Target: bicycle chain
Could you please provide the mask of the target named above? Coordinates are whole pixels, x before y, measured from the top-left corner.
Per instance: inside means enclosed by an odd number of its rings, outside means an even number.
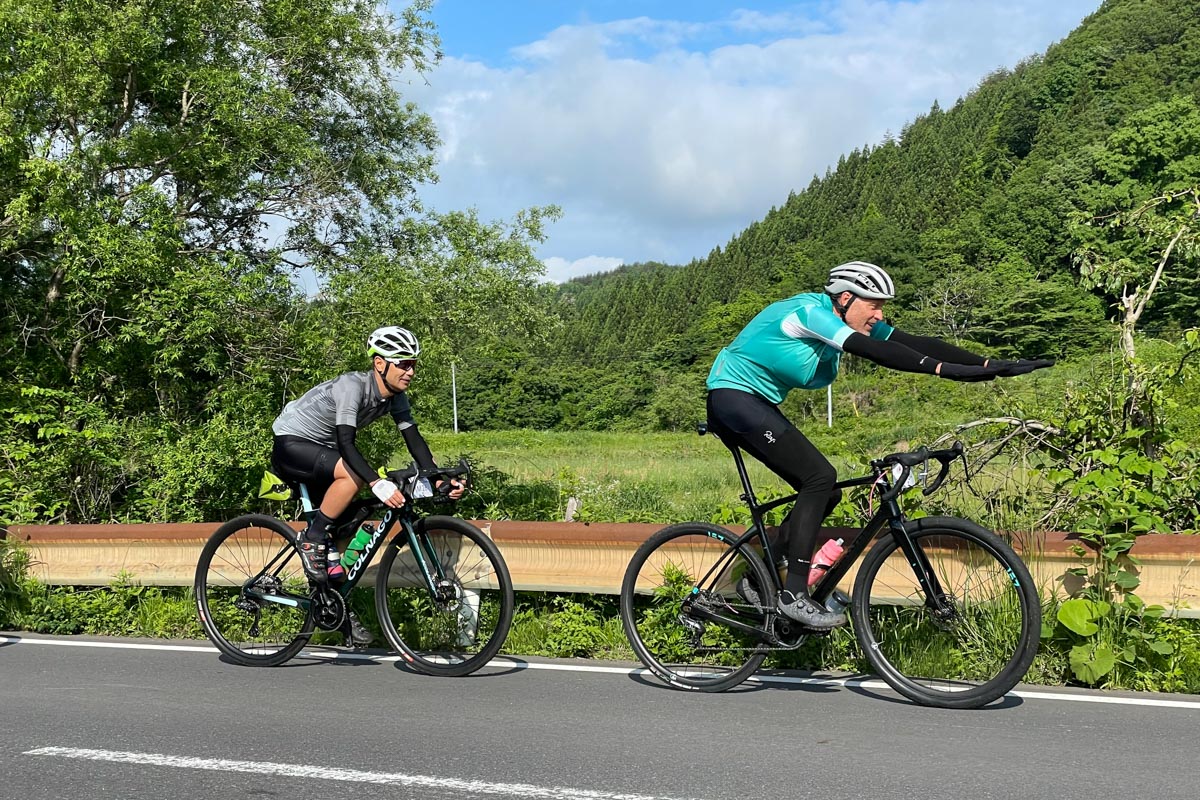
[[[743,652],[764,653],[788,651],[794,651],[800,647],[812,636],[819,636],[828,635],[831,631],[804,630],[798,634],[799,637],[795,643],[790,645],[780,642],[777,646],[761,645],[750,647],[704,647],[696,644],[691,648],[695,652]],[[774,609],[769,609],[759,605],[734,606],[722,600],[722,604],[736,612],[739,607],[759,613],[765,616],[774,613]],[[703,598],[700,602],[711,607],[707,593],[702,593]]]

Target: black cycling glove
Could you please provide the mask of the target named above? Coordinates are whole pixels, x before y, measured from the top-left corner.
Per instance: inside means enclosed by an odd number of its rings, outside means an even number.
[[[939,377],[964,382],[990,381],[999,375],[1002,368],[994,366],[981,366],[957,364],[943,361],[938,372]]]
[[[998,366],[1002,365],[1001,370],[998,374],[1001,377],[1012,377],[1029,373],[1036,370],[1054,366],[1055,362],[1051,360],[1040,359],[1036,360],[1030,360],[1020,359],[1015,362],[989,362],[989,366]]]

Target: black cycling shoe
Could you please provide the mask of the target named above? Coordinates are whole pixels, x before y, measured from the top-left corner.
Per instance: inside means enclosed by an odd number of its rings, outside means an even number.
[[[301,538],[297,545],[297,549],[300,555],[300,560],[306,575],[311,582],[318,585],[324,585],[328,580],[327,546],[324,542],[316,543]]]
[[[831,612],[806,594],[795,595],[787,590],[783,590],[780,594],[777,606],[779,612],[790,619],[808,628],[815,630],[827,630],[844,625],[848,622],[844,612]]]
[[[342,632],[346,640],[356,648],[367,647],[374,639],[374,635],[360,623],[362,622],[357,617],[354,612],[347,610],[347,618],[342,627]]]

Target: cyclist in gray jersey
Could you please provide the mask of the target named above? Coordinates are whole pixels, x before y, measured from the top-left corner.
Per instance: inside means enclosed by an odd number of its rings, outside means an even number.
[[[400,507],[405,499],[395,484],[377,474],[355,446],[357,430],[388,413],[393,418],[418,466],[427,469],[435,466],[430,449],[416,427],[406,393],[414,375],[420,348],[417,338],[406,329],[390,326],[377,329],[367,339],[373,367],[370,371],[347,373],[314,387],[287,405],[273,424],[274,440],[272,463],[277,473],[288,481],[305,484],[314,503],[319,503],[319,511],[299,541],[301,558],[307,576],[315,583],[323,583],[341,566],[327,563],[330,524],[348,507],[355,494],[366,484],[387,507]],[[456,499],[462,496],[465,486],[455,480],[449,496]]]

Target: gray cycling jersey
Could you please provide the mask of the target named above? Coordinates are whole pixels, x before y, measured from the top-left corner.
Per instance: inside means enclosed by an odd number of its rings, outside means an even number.
[[[344,374],[314,387],[300,397],[288,403],[274,422],[272,428],[275,435],[299,436],[337,450],[336,429],[337,425],[350,425],[361,428],[387,413],[391,414],[401,431],[414,425],[410,403],[405,392],[400,392],[386,398],[382,396],[372,372],[353,372]]]

